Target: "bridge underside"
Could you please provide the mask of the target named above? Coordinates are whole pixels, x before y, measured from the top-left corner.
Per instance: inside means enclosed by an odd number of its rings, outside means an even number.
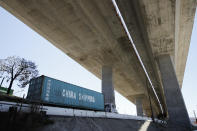
[[[66,0],[62,1],[50,0],[0,0],[0,5],[44,37],[61,50],[99,78],[101,78],[102,65],[111,65],[113,69],[114,86],[116,91],[117,91],[131,101],[135,103],[135,98],[140,95],[144,97],[143,102],[143,109],[150,117],[150,108],[148,100],[146,87],[147,85],[147,79],[126,34],[122,25],[110,0]],[[195,0],[167,0],[163,1],[157,0],[142,0],[138,1],[134,0],[117,0],[117,3],[124,18],[130,32],[133,40],[138,50],[144,64],[150,76],[165,112],[166,112],[166,107],[159,68],[158,67],[156,59],[159,55],[167,54],[171,55],[180,87],[181,87],[184,73],[192,29],[195,10]],[[161,113],[158,103],[153,93],[150,92],[153,103],[153,107],[156,114]]]

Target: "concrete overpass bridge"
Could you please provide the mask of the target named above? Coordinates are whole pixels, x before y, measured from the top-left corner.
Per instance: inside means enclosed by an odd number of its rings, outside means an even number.
[[[153,108],[154,115],[164,114],[168,115],[169,120],[188,125],[188,115],[180,89],[182,84],[185,68],[192,30],[196,6],[196,0],[167,0],[163,1],[159,0],[116,0],[117,4],[139,54],[151,81],[152,87],[150,84],[133,47],[131,43],[114,6],[111,0],[64,0],[60,1],[54,0],[0,0],[0,5],[52,43],[53,44],[103,81],[103,92],[107,93],[105,100],[110,103],[115,104],[112,91],[114,86],[118,92],[137,105],[138,114],[142,116],[142,112],[148,116],[151,116],[151,110],[149,102],[149,93]]]

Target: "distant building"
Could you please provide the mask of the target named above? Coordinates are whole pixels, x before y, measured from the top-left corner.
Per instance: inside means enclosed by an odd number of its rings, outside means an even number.
[[[0,88],[0,94],[6,94],[8,89],[9,88],[1,87]],[[8,94],[13,95],[13,91],[15,90],[11,89],[10,93]]]

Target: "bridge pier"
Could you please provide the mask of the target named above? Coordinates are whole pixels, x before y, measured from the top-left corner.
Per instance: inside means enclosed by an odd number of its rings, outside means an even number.
[[[168,117],[168,126],[173,129],[181,128],[177,130],[191,130],[191,126],[189,117],[187,111],[182,94],[176,76],[174,68],[170,55],[163,55],[158,57],[158,65],[160,70],[161,78],[163,86],[166,104],[167,105]]]
[[[105,64],[102,68],[102,92],[104,96],[104,98],[105,110],[109,112],[116,112],[115,99],[114,91],[113,80],[113,71],[111,66],[106,66]]]
[[[136,106],[137,116],[143,116],[143,105],[142,107],[143,97],[141,96],[136,96],[135,98],[135,102]]]

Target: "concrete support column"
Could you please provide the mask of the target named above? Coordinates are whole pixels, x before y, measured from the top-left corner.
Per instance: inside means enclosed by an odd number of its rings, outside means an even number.
[[[142,101],[143,101],[142,97],[136,97],[135,102],[136,104],[137,116],[143,116],[143,112]]]
[[[186,108],[180,88],[177,80],[175,71],[173,65],[170,55],[163,55],[158,57],[158,63],[161,75],[161,77],[163,85],[164,92],[167,108],[169,120],[168,119],[169,126],[173,128],[174,130],[176,127],[176,130],[190,130],[191,128],[190,120],[187,112]],[[178,129],[179,128],[181,129]]]
[[[145,115],[145,116],[149,117],[153,116],[152,115],[151,109],[145,109],[145,113],[144,111]]]
[[[103,66],[102,69],[102,92],[104,96],[104,100],[105,106],[106,111],[113,112],[114,112],[115,106],[115,100],[114,91],[113,82],[112,67],[110,66]]]

